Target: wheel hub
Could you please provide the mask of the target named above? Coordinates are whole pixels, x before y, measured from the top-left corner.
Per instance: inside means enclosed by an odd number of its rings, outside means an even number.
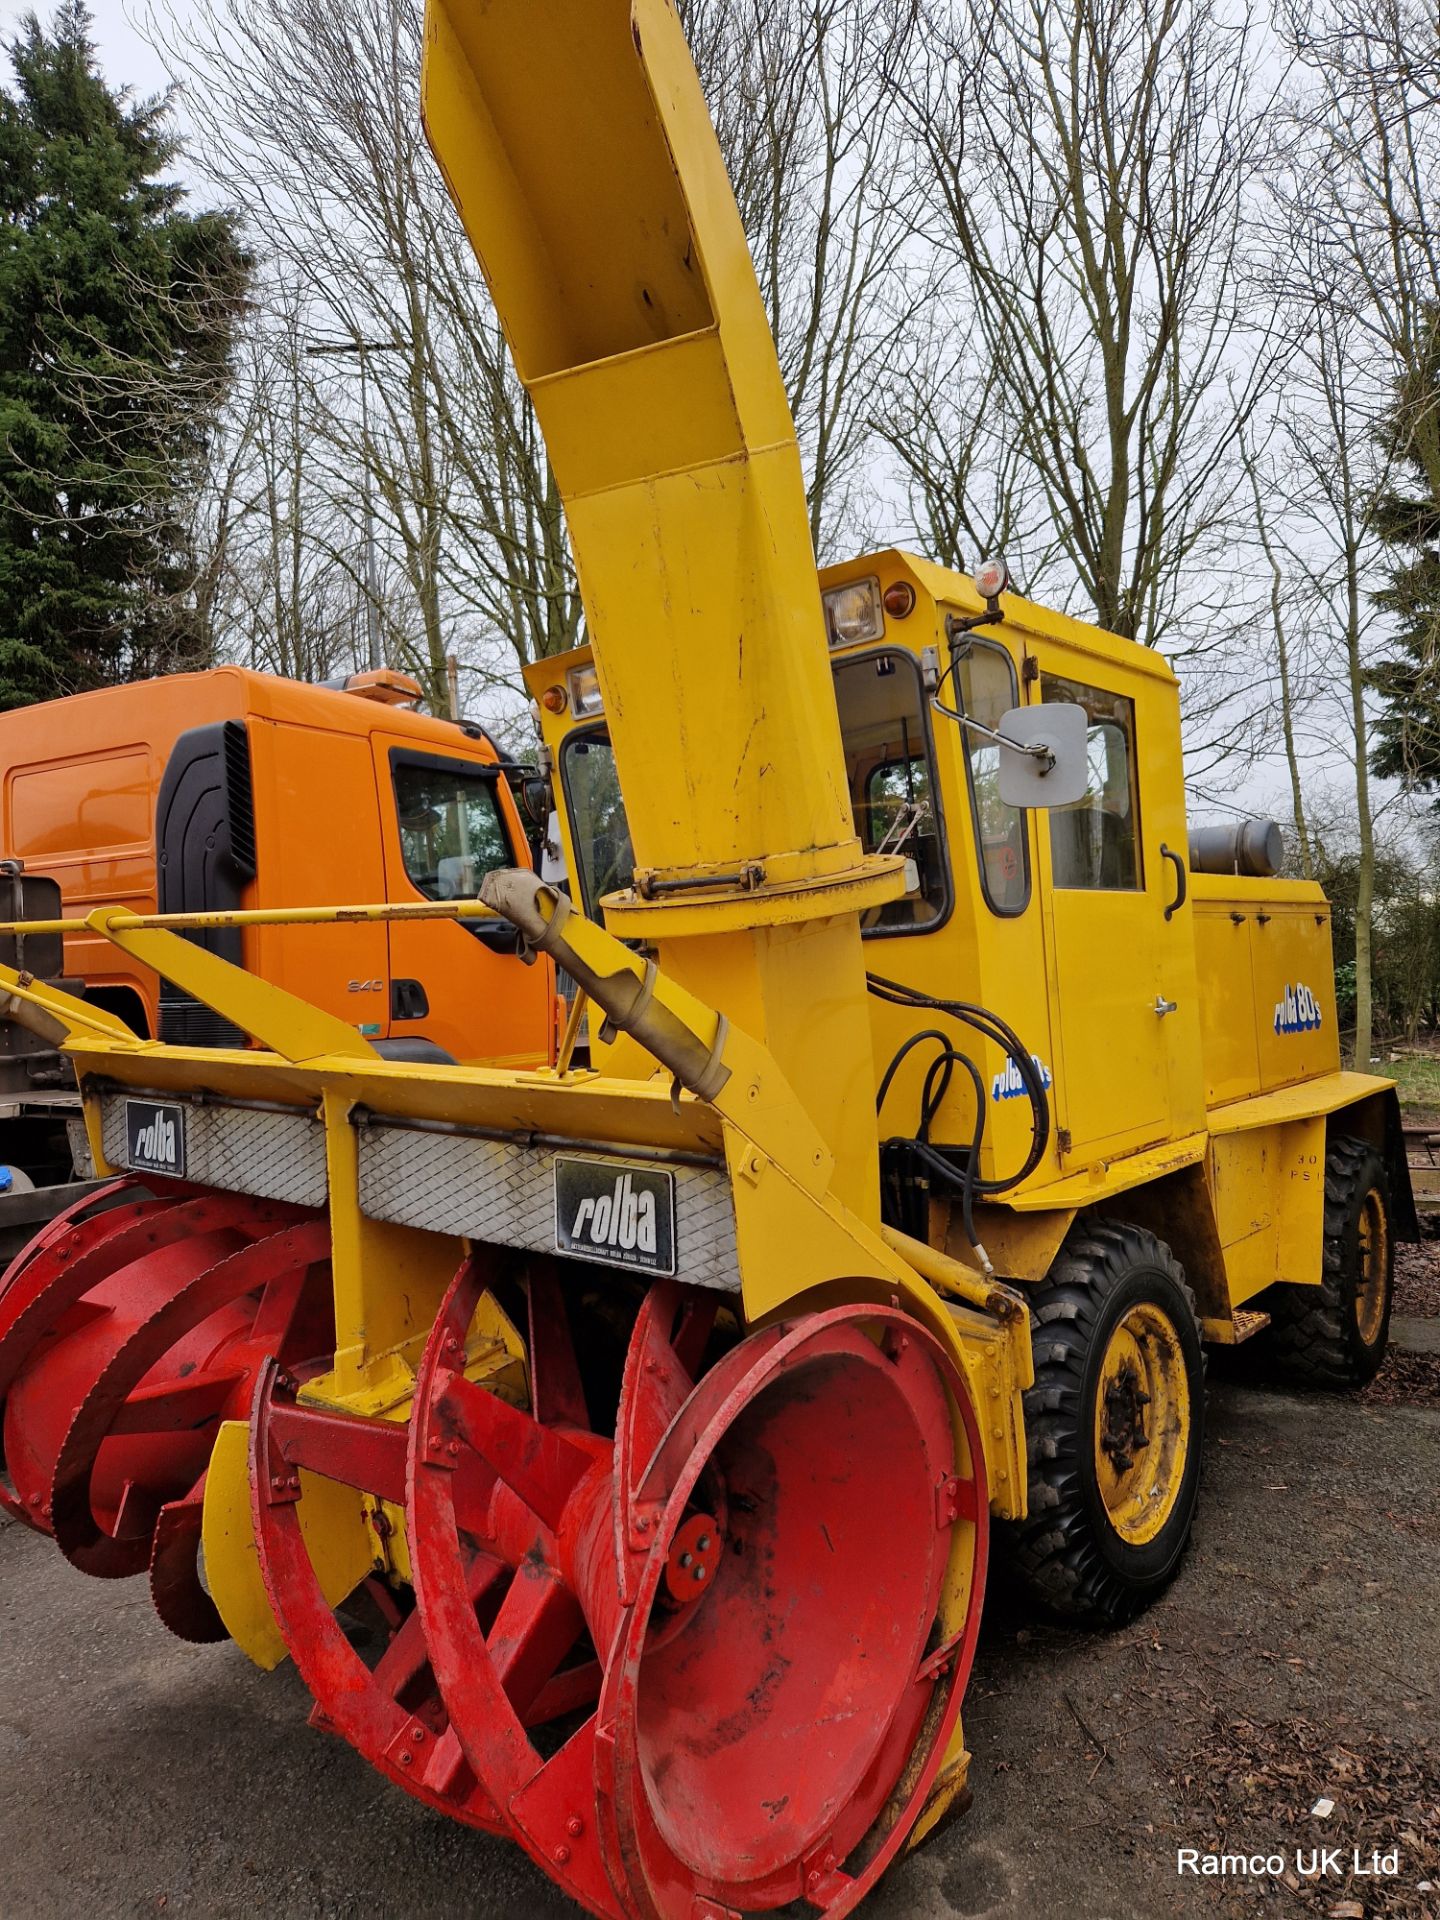
[[[1101,1499],[1112,1527],[1128,1545],[1143,1546],[1159,1533],[1176,1507],[1189,1456],[1191,1419],[1188,1380],[1179,1335],[1168,1315],[1152,1301],[1135,1304],[1114,1327],[1105,1348],[1096,1395],[1094,1425],[1095,1466]]]
[[[666,1563],[665,1584],[669,1598],[679,1606],[688,1606],[698,1600],[712,1582],[724,1545],[717,1522],[709,1514],[699,1513],[687,1520],[676,1537]]]
[[[1118,1473],[1126,1473],[1133,1467],[1135,1458],[1149,1444],[1145,1429],[1145,1410],[1151,1403],[1151,1396],[1142,1389],[1138,1370],[1127,1360],[1123,1363],[1117,1376],[1106,1384],[1104,1398],[1104,1429],[1101,1444]]]

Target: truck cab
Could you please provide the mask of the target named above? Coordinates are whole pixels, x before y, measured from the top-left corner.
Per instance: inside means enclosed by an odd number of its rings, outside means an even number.
[[[396,673],[363,674],[344,686],[322,687],[231,667],[109,688],[0,716],[0,855],[32,902],[54,899],[71,919],[104,905],[165,914],[473,899],[489,869],[529,865],[532,857],[505,763],[484,730],[416,712],[419,686]],[[387,1051],[526,1067],[549,1064],[557,1046],[553,967],[523,967],[502,931],[438,921],[237,927],[192,936],[218,953],[348,1022]],[[97,934],[76,932],[36,972],[65,976],[94,1004],[149,1038],[202,1046],[242,1044],[234,1029]],[[0,1087],[0,1159],[37,1186],[64,1179],[71,1161],[66,1126],[79,1101],[62,1062],[12,1027]],[[14,917],[43,917],[35,904]]]

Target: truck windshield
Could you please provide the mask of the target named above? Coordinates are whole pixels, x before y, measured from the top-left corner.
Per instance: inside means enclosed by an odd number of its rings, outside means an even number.
[[[963,734],[981,881],[989,908],[1002,918],[1022,914],[1029,903],[1031,882],[1029,840],[1025,814],[1002,801],[999,789],[1000,749],[995,743],[967,728]],[[955,681],[963,713],[984,726],[996,730],[1005,713],[1020,703],[1014,663],[1008,651],[993,642],[971,635],[955,647]]]
[[[407,875],[420,892],[432,900],[474,899],[487,873],[513,865],[513,857],[499,807],[496,778],[440,761],[395,761],[393,773],[401,848]]]

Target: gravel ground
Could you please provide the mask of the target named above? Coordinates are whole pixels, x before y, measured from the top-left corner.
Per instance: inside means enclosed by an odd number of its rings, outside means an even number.
[[[1435,1240],[1426,1240],[1417,1245],[1400,1245],[1396,1251],[1395,1314],[1404,1317],[1440,1317],[1440,1247]]]

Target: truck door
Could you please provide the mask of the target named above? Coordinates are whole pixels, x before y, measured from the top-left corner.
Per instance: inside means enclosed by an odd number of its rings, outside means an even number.
[[[384,898],[387,872],[376,826],[378,790],[371,747],[364,735],[250,717],[248,722],[254,773],[258,881],[254,903],[275,908],[367,905]],[[388,1028],[388,930],[383,923],[354,923],[341,928],[268,927],[255,930],[246,947],[246,965],[255,973],[356,1027],[365,1037],[380,1039]]]
[[[390,924],[391,1039],[428,1039],[463,1061],[481,1059],[496,1065],[540,1065],[552,1058],[555,1021],[553,974],[549,965],[526,966],[513,954],[493,949],[498,929],[420,920]],[[498,769],[484,763],[434,754],[397,739],[375,740],[389,900],[474,900],[488,871],[530,864],[529,853]]]
[[[1058,1125],[1070,1135],[1067,1157],[1080,1160],[1132,1151],[1170,1136],[1169,1043],[1159,974],[1168,869],[1157,844],[1148,848],[1142,816],[1134,701],[1112,690],[1046,674],[1041,685],[1044,701],[1079,703],[1088,715],[1089,786],[1077,805],[1041,816],[1039,837],[1051,952],[1051,992],[1061,1057],[1056,1090]]]

